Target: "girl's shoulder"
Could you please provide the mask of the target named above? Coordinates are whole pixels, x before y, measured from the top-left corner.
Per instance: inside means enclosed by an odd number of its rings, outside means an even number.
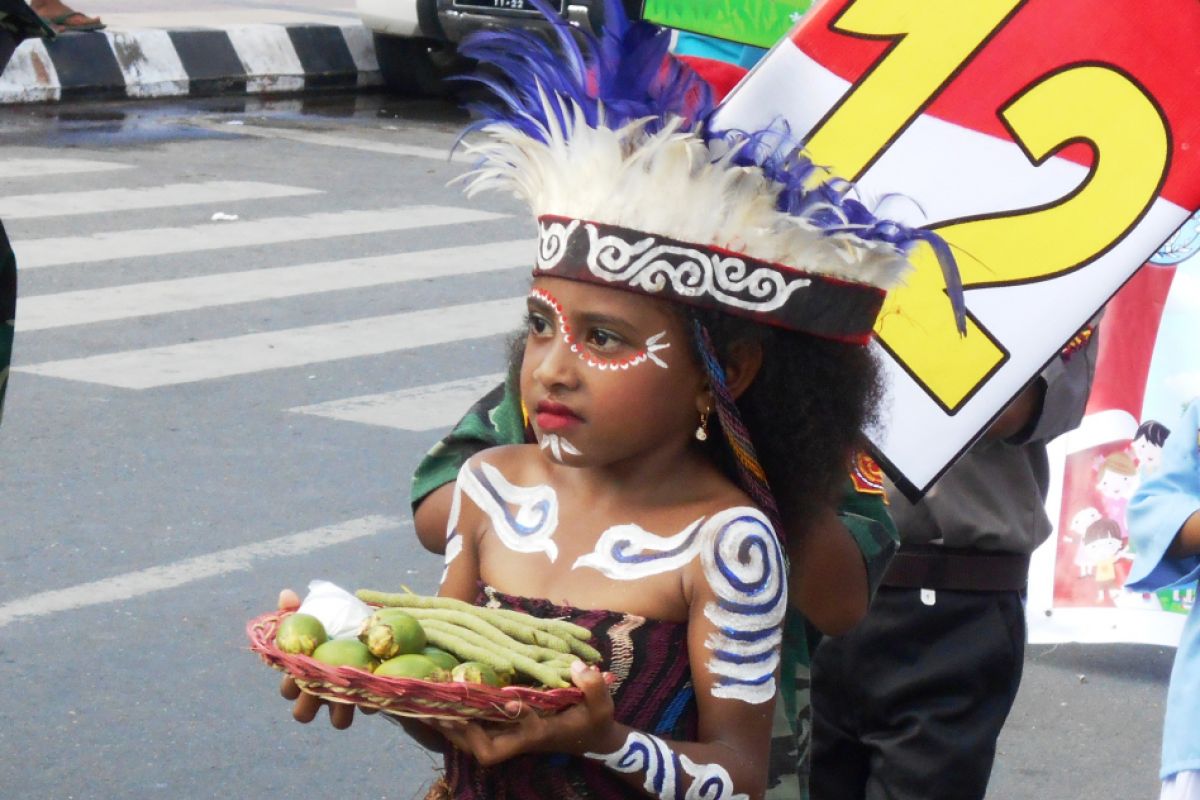
[[[737,530],[743,533],[753,532],[757,535],[764,535],[777,540],[778,535],[769,517],[758,507],[748,503],[727,506],[708,514],[699,521],[701,529],[710,536],[705,538],[719,538],[732,530]]]
[[[489,448],[472,455],[464,464],[461,470],[477,473],[486,466],[499,471],[512,479],[520,479],[532,475],[536,472],[543,471],[537,446],[532,444],[513,444]]]

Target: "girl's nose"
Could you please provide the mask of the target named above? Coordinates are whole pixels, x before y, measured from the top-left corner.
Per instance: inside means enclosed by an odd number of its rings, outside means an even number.
[[[533,372],[533,377],[548,389],[556,386],[568,389],[577,388],[579,379],[579,369],[581,361],[577,353],[572,350],[573,344],[560,332],[539,351],[540,359]]]

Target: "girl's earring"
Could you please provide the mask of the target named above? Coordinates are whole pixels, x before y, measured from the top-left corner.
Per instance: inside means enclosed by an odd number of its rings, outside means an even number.
[[[696,440],[703,442],[708,439],[708,419],[709,413],[707,410],[700,413],[700,423],[694,434]]]

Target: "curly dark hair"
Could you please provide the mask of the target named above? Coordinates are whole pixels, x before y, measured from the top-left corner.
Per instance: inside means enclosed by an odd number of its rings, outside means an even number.
[[[854,453],[864,445],[863,430],[877,421],[883,390],[880,365],[868,347],[818,338],[810,335],[768,326],[725,314],[692,310],[690,314],[708,330],[718,360],[727,364],[731,349],[738,341],[757,344],[763,352],[761,368],[736,403],[784,520],[805,520],[824,505],[837,505]],[[734,457],[723,434],[710,436],[706,450],[736,484],[739,480]]]

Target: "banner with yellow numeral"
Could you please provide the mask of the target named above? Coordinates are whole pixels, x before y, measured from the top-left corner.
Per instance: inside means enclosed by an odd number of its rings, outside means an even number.
[[[755,129],[781,117],[803,139],[813,161],[858,184],[862,200],[885,200],[878,214],[935,230],[952,246],[962,273],[969,319],[967,336],[957,334],[933,252],[915,250],[916,269],[905,285],[891,293],[876,328],[875,344],[886,360],[890,392],[886,425],[871,436],[888,473],[911,495],[923,493],[1200,203],[1200,106],[1191,97],[1200,72],[1200,5],[1193,0],[1158,0],[1150,5],[1132,0],[831,0],[818,6],[761,61],[721,105],[717,127]]]

